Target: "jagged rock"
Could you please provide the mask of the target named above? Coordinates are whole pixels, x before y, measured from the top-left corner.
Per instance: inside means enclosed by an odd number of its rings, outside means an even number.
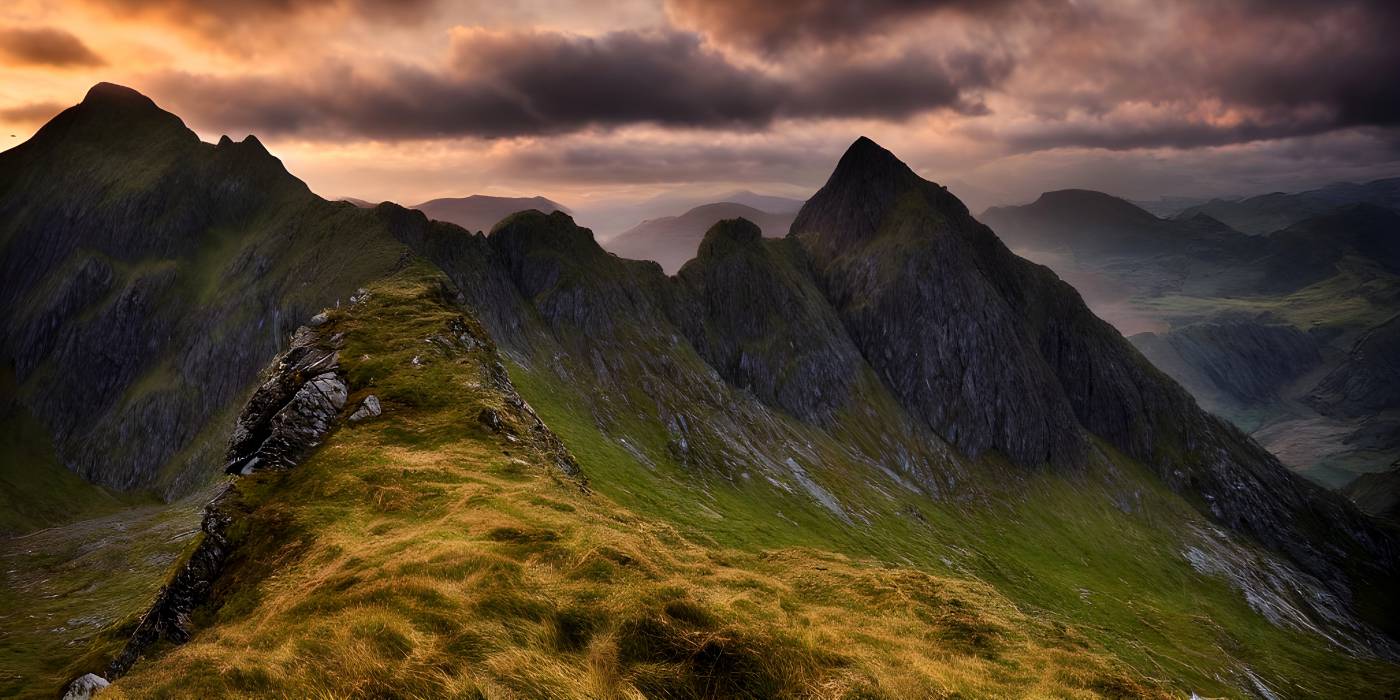
[[[325,312],[320,312],[310,318],[307,325],[313,328],[320,327],[329,321],[329,315]]]
[[[62,700],[88,700],[109,685],[109,680],[92,673],[86,673],[71,682],[65,690]]]
[[[228,449],[225,472],[244,475],[262,469],[292,467],[311,449],[316,447],[333,426],[348,397],[348,386],[339,373],[338,350],[314,330],[303,327],[294,337],[292,347],[277,359],[269,376],[250,400],[238,420]]]
[[[504,427],[498,412],[493,409],[485,408],[478,414],[478,420],[494,432],[501,432]]]
[[[363,401],[356,411],[349,416],[348,420],[351,422],[357,422],[371,418],[380,416],[382,412],[381,405],[379,399],[373,395],[369,395]]]
[[[207,600],[215,580],[222,570],[231,550],[228,534],[240,504],[241,495],[233,485],[229,485],[206,506],[201,525],[203,536],[198,546],[167,584],[158,593],[154,602],[143,616],[122,650],[106,667],[106,677],[114,680],[123,676],[151,645],[163,640],[178,644],[186,642],[191,634],[190,614]]]

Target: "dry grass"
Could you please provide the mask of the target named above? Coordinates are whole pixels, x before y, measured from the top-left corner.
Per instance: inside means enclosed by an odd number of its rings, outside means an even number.
[[[1165,695],[1071,626],[1028,614],[988,584],[809,548],[737,550],[690,538],[663,519],[634,513],[550,470],[527,442],[512,442],[475,421],[482,407],[506,408],[484,378],[493,351],[444,352],[423,343],[457,314],[438,300],[432,281],[410,276],[377,288],[371,303],[335,317],[351,343],[343,355],[359,395],[371,390],[385,402],[384,418],[340,430],[319,453],[291,473],[255,476],[242,482],[248,500],[260,504],[238,532],[242,547],[192,642],[142,662],[105,694],[107,698],[214,697],[710,698],[717,697],[885,698],[942,697],[1155,697]]]

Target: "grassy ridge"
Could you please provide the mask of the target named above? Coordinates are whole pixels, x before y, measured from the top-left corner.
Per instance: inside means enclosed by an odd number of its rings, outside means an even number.
[[[257,696],[504,697],[916,697],[964,695],[1155,696],[1161,693],[1071,626],[1030,614],[976,577],[847,554],[848,546],[801,546],[790,522],[771,514],[715,521],[756,494],[726,493],[722,503],[702,503],[707,486],[693,484],[689,495],[716,528],[679,527],[689,512],[662,517],[620,505],[608,493],[588,492],[541,464],[528,445],[489,431],[475,419],[480,409],[507,410],[485,378],[490,349],[445,353],[424,342],[456,317],[430,281],[409,277],[373,288],[370,302],[332,317],[349,344],[342,354],[358,396],[370,390],[385,403],[383,419],[341,429],[319,453],[292,472],[241,480],[245,500],[259,504],[240,529],[243,550],[195,640],[137,668],[108,692],[113,697]],[[575,447],[601,491],[651,490],[652,480],[630,478],[599,463],[598,447]],[[835,532],[832,518],[793,497],[781,506],[797,522]],[[740,542],[736,532],[748,533],[762,542]]]

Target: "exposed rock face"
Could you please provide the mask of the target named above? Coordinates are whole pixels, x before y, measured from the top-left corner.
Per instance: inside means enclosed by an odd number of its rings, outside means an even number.
[[[370,395],[365,397],[362,403],[350,416],[348,420],[351,422],[359,422],[380,416],[382,412],[382,408],[379,400],[375,395]]]
[[[995,448],[1023,465],[1071,462],[1083,446],[1071,405],[1026,331],[1018,307],[1028,300],[1010,277],[1025,277],[1029,264],[1018,270],[1012,262],[1019,262],[942,187],[923,180],[881,147],[862,137],[844,155],[827,184],[802,208],[791,232],[811,254],[818,279],[861,353],[906,407],[951,442],[973,456]],[[1058,297],[1073,290],[1047,289]]]
[[[222,571],[231,553],[229,530],[241,505],[241,493],[231,484],[206,506],[201,524],[202,538],[187,560],[160,591],[119,654],[111,660],[105,671],[106,677],[113,680],[120,678],[141,658],[145,651],[162,640],[177,644],[187,641],[191,633],[190,614],[207,601],[217,578]]]
[[[314,328],[300,327],[290,347],[268,368],[267,377],[241,412],[228,446],[226,472],[245,476],[255,471],[294,468],[315,449],[337,422],[349,391],[338,364],[338,349],[343,342],[341,335],[326,333],[326,317]],[[202,537],[194,551],[160,592],[121,652],[107,665],[106,678],[115,679],[123,676],[148,648],[162,640],[178,644],[190,638],[190,613],[207,601],[232,552],[230,529],[246,506],[235,482],[206,506],[201,525]]]
[[[239,417],[229,446],[225,469],[226,473],[247,475],[257,470],[291,468],[320,443],[332,427],[348,396],[348,387],[340,372],[338,357],[339,339],[324,339],[310,328],[303,327],[296,334],[289,349],[278,358],[269,377],[256,391]]]
[[[1396,316],[1367,333],[1355,343],[1346,361],[1323,378],[1307,398],[1308,403],[1325,415],[1348,417],[1371,415],[1383,411],[1400,409],[1400,316]]]

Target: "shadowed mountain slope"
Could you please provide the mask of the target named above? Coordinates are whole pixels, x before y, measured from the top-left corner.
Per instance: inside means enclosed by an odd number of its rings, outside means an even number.
[[[152,488],[176,495],[204,483],[217,461],[227,414],[301,318],[350,295],[359,284],[392,271],[406,250],[389,236],[370,211],[317,198],[255,139],[204,144],[181,121],[132,89],[101,83],[78,105],[61,113],[27,142],[0,155],[0,338],[0,353],[13,366],[19,399],[52,436],[60,461],[90,481],[123,489]]]

